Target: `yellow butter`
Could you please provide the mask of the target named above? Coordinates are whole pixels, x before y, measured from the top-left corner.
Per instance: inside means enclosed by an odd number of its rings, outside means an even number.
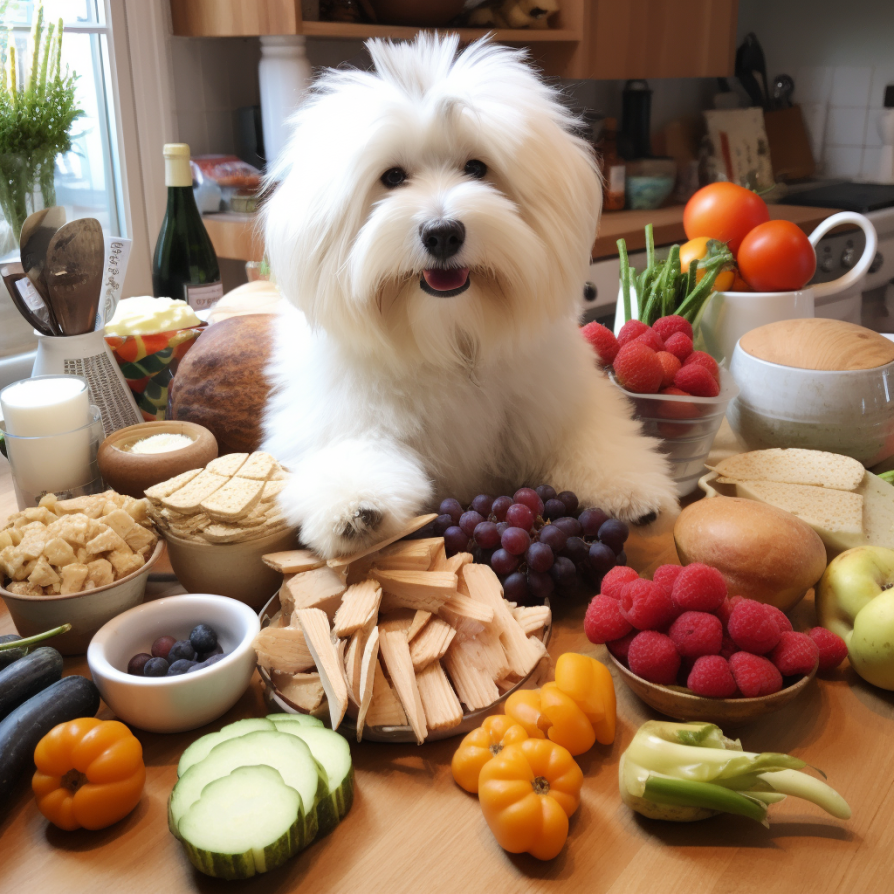
[[[201,321],[190,306],[183,299],[157,298],[150,296],[138,296],[122,300],[118,305],[113,317],[105,326],[106,334],[119,336],[155,334],[200,325]]]

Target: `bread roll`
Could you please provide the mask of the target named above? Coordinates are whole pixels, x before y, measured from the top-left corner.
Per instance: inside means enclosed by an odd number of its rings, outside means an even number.
[[[674,538],[682,565],[700,562],[716,568],[724,575],[730,596],[739,595],[773,605],[786,612],[792,609],[819,580],[826,568],[826,552],[821,539],[811,527],[790,513],[762,503],[731,497],[716,497],[691,504],[682,511],[674,527]]]

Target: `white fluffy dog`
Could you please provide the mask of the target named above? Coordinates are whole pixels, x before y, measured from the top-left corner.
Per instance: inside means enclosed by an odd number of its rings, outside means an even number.
[[[338,70],[327,73],[294,117],[294,134],[271,176],[281,182],[263,213],[267,251],[281,291],[293,306],[280,318],[274,357],[268,372],[275,388],[264,421],[265,447],[294,473],[280,500],[290,519],[301,526],[301,540],[325,556],[344,554],[396,531],[417,513],[448,495],[466,502],[478,493],[511,494],[520,486],[546,483],[576,492],[583,503],[635,522],[675,503],[675,489],[654,441],[642,437],[623,396],[595,366],[593,353],[579,333],[576,316],[601,205],[600,183],[591,148],[570,132],[575,120],[515,50],[480,40],[457,57],[457,40],[421,36],[411,43],[368,42],[376,71]]]

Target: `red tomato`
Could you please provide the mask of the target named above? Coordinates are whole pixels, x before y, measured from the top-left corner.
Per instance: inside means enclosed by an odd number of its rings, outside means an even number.
[[[807,237],[796,224],[785,220],[773,220],[756,227],[747,234],[740,247],[737,259],[740,273],[747,283],[757,292],[790,291],[801,289],[812,277],[816,268],[815,252]]]
[[[735,256],[743,239],[751,229],[769,220],[769,213],[766,203],[753,192],[730,182],[717,182],[701,188],[690,199],[685,206],[683,221],[686,237],[691,240],[701,236],[727,243]]]

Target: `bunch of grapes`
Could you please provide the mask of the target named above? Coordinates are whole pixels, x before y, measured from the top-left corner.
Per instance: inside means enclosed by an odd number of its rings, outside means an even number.
[[[476,562],[488,564],[500,578],[506,599],[523,605],[541,602],[557,590],[565,590],[581,579],[597,587],[603,576],[615,566],[627,564],[624,546],[629,533],[627,525],[597,508],[580,509],[577,496],[568,490],[558,493],[549,484],[535,488],[523,487],[510,496],[477,495],[466,509],[454,498],[445,499],[440,505],[438,518],[418,536],[444,536],[447,556],[466,551],[472,552]]]

